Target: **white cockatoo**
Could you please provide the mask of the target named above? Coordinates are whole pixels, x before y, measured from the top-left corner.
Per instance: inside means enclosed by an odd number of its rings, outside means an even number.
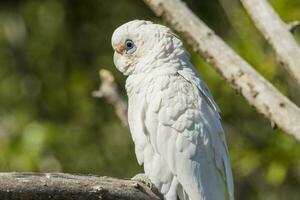
[[[177,196],[182,200],[233,200],[233,181],[224,132],[220,120],[219,109],[205,83],[197,74],[190,60],[189,54],[178,37],[167,27],[142,20],[133,20],[117,28],[112,35],[112,44],[114,51],[114,63],[121,72],[128,77],[126,81],[126,88],[129,100],[128,117],[130,129],[135,146],[135,152],[139,164],[144,164],[145,175],[161,192],[166,200],[176,200]]]

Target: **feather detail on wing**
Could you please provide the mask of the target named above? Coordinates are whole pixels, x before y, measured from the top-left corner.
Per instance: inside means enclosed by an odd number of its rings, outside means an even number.
[[[233,180],[230,162],[228,154],[227,144],[226,141],[225,134],[220,121],[218,119],[214,119],[217,125],[218,123],[217,133],[215,133],[216,139],[214,140],[220,140],[220,142],[224,145],[218,146],[220,144],[216,143],[214,146],[215,149],[218,149],[219,155],[217,156],[220,156],[222,160],[222,164],[224,165],[224,170],[227,188],[229,193],[230,199],[230,200],[234,199],[234,191]],[[206,101],[215,112],[219,119],[221,118],[220,116],[220,112],[221,112],[218,106],[214,100],[207,86],[203,80],[199,77],[195,71],[195,70],[191,63],[188,63],[189,67],[185,67],[177,72],[185,79],[190,82],[199,89],[199,90],[204,97]]]
[[[193,200],[202,199],[233,199],[230,194],[233,193],[231,170],[226,147],[226,143],[224,135],[219,119],[219,110],[212,98],[204,83],[197,79],[188,80],[186,77],[193,77],[192,71],[181,71],[180,75],[162,76],[155,78],[148,88],[146,99],[148,107],[145,112],[145,128],[151,144],[155,152],[162,157],[171,171],[178,180],[185,193]],[[200,86],[195,84],[202,84]],[[204,94],[205,98],[202,98]]]
[[[209,90],[204,81],[199,78],[193,67],[188,67],[190,68],[184,67],[183,69],[178,71],[179,74],[198,88],[201,93],[206,100],[209,105],[218,113],[220,113],[221,112],[218,106],[213,99],[213,98]]]
[[[213,98],[209,90],[204,81],[200,79],[198,74],[196,72],[193,65],[190,62],[190,56],[188,52],[183,46],[182,42],[181,41],[177,35],[170,31],[169,34],[173,35],[172,40],[172,42],[175,50],[174,50],[173,54],[175,54],[177,58],[181,58],[179,59],[180,65],[183,67],[177,72],[187,80],[197,87],[210,106],[218,113],[220,113],[220,110],[218,106],[213,99]]]

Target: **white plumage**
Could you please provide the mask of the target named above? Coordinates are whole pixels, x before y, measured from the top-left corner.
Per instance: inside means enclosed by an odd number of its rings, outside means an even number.
[[[115,50],[114,61],[116,66],[123,74],[127,75],[126,88],[129,100],[128,118],[132,137],[135,144],[135,152],[139,164],[144,164],[145,174],[164,196],[166,200],[176,200],[178,195],[181,200],[222,200],[228,199],[233,200],[233,181],[224,132],[220,122],[219,109],[205,84],[196,73],[190,61],[189,55],[176,35],[171,32],[167,27],[146,21],[134,20],[123,25],[116,29],[112,37],[112,45]]]

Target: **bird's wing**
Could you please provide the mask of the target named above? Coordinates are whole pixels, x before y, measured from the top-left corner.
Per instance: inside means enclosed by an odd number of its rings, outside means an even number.
[[[177,72],[179,73],[179,74],[198,88],[202,95],[206,100],[209,105],[218,113],[220,113],[220,110],[218,106],[214,100],[206,84],[197,74],[193,66],[189,63],[186,63],[191,66],[189,67],[185,67]],[[184,64],[186,64],[185,62]]]
[[[206,90],[202,91],[201,87],[191,81],[186,79],[182,74],[177,76],[165,77],[164,76],[155,78],[155,84],[149,84],[146,99],[146,106],[144,120],[146,132],[155,152],[162,156],[170,169],[191,199],[221,199],[232,199],[233,186],[230,165],[223,132],[218,115],[217,107],[213,106],[213,110],[209,105],[215,105],[210,95]],[[202,98],[204,92],[207,98]],[[206,102],[209,98],[212,102]]]
[[[212,147],[219,153],[216,157],[221,157],[223,162],[226,181],[227,186],[230,197],[230,199],[233,199],[234,191],[233,180],[230,162],[228,154],[228,150],[226,140],[225,134],[220,121],[220,112],[221,112],[218,106],[215,102],[207,86],[203,80],[198,76],[193,66],[189,63],[190,67],[185,67],[181,70],[177,72],[182,76],[182,77],[191,83],[198,88],[202,96],[214,111],[213,120],[212,118],[213,124],[217,125],[218,128],[214,131],[214,136],[216,136],[216,141],[220,144],[216,144]]]

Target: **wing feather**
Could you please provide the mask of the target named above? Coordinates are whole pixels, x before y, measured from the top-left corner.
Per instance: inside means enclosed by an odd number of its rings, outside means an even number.
[[[207,86],[203,80],[201,80],[195,71],[194,67],[189,63],[190,67],[185,67],[181,70],[178,71],[178,73],[188,81],[190,82],[197,87],[209,105],[218,113],[220,113],[221,112],[218,106],[214,100]],[[183,63],[186,64],[188,63]]]
[[[203,81],[198,78],[191,79],[195,74],[188,70],[186,71],[182,70],[179,76],[163,76],[155,78],[151,84],[156,87],[146,94],[148,107],[145,112],[145,126],[149,134],[150,142],[155,150],[164,160],[172,172],[178,179],[186,193],[193,199],[233,199],[232,195],[233,191],[231,171],[226,147],[226,143],[219,117],[219,109],[213,99]],[[159,105],[151,106],[152,102],[159,102]],[[170,80],[169,81],[166,88],[166,80]],[[215,188],[224,188],[219,191]],[[164,84],[159,83],[164,82]]]

